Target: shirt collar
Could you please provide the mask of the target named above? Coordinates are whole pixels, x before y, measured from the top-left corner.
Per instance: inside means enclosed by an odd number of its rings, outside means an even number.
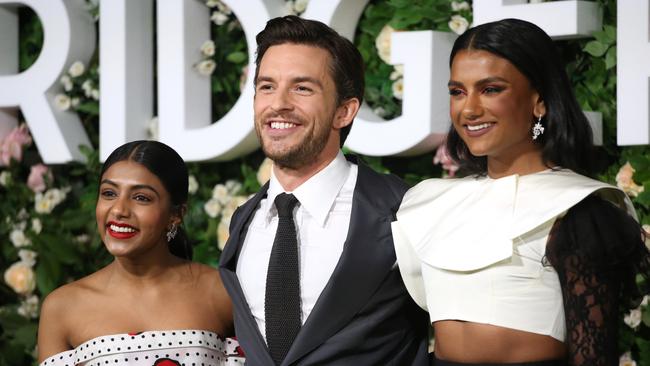
[[[335,200],[348,177],[350,172],[350,164],[345,158],[340,150],[336,157],[323,169],[303,183],[292,192],[285,193],[292,193],[299,201],[301,206],[310,215],[322,226],[324,226],[330,210],[333,205]],[[265,204],[261,209],[266,219],[264,225],[268,225],[273,217],[278,214],[273,203],[275,197],[281,193],[285,192],[272,170],[269,183],[269,187]]]

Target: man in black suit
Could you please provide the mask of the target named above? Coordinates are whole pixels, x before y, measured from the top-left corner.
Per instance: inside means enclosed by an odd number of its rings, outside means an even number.
[[[274,163],[271,179],[256,195],[236,211],[231,221],[230,236],[221,258],[222,279],[233,301],[236,334],[250,365],[428,365],[427,334],[429,323],[426,314],[409,298],[396,264],[390,224],[407,188],[397,177],[377,173],[352,158],[346,159],[340,150],[362,101],[364,85],[363,60],[353,44],[322,23],[293,16],[271,19],[257,38],[258,43],[255,80],[255,128],[264,152]]]

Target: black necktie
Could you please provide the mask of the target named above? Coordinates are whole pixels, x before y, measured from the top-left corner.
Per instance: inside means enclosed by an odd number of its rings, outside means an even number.
[[[272,359],[279,365],[284,359],[301,327],[301,310],[299,272],[299,262],[296,230],[293,217],[293,210],[298,201],[292,194],[282,193],[276,197],[274,202],[278,213],[278,225],[269,261],[266,284],[265,305],[266,339]]]

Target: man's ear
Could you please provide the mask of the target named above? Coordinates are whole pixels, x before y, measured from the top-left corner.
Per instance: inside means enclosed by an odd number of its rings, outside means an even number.
[[[358,112],[360,107],[360,101],[356,98],[349,98],[341,103],[337,108],[333,125],[333,128],[337,129],[341,129],[351,124],[353,120]]]

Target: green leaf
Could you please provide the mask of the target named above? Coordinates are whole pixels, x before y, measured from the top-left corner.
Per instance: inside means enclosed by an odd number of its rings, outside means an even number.
[[[650,207],[650,181],[648,185],[644,184],[644,191],[638,195],[634,201],[636,203],[643,205],[647,207]]]
[[[607,50],[608,46],[600,42],[596,41],[591,41],[586,44],[586,45],[583,50],[591,55],[595,57],[600,57],[604,55]]]
[[[608,70],[616,66],[617,62],[617,58],[616,56],[617,52],[617,48],[618,47],[614,46],[610,48],[609,48],[606,54],[605,60],[606,68]]]
[[[50,256],[46,255],[41,255],[36,266],[36,276],[37,288],[42,295],[48,294],[56,288],[60,283],[60,275],[61,271],[60,264]]]
[[[617,35],[617,31],[616,27],[609,25],[605,25],[604,28],[604,32],[609,43],[610,44],[615,44],[616,42]]]
[[[99,104],[96,102],[85,102],[87,103],[82,103],[75,107],[75,110],[88,113],[88,114],[95,115],[99,115]]]
[[[36,344],[35,343],[37,332],[37,324],[33,323],[29,323],[22,326],[15,330],[14,334],[14,338],[12,343],[22,346],[24,350],[30,350],[34,348]]]
[[[239,51],[236,51],[231,53],[226,56],[226,60],[232,63],[236,63],[237,64],[242,63],[247,60],[247,54],[243,52]]]

